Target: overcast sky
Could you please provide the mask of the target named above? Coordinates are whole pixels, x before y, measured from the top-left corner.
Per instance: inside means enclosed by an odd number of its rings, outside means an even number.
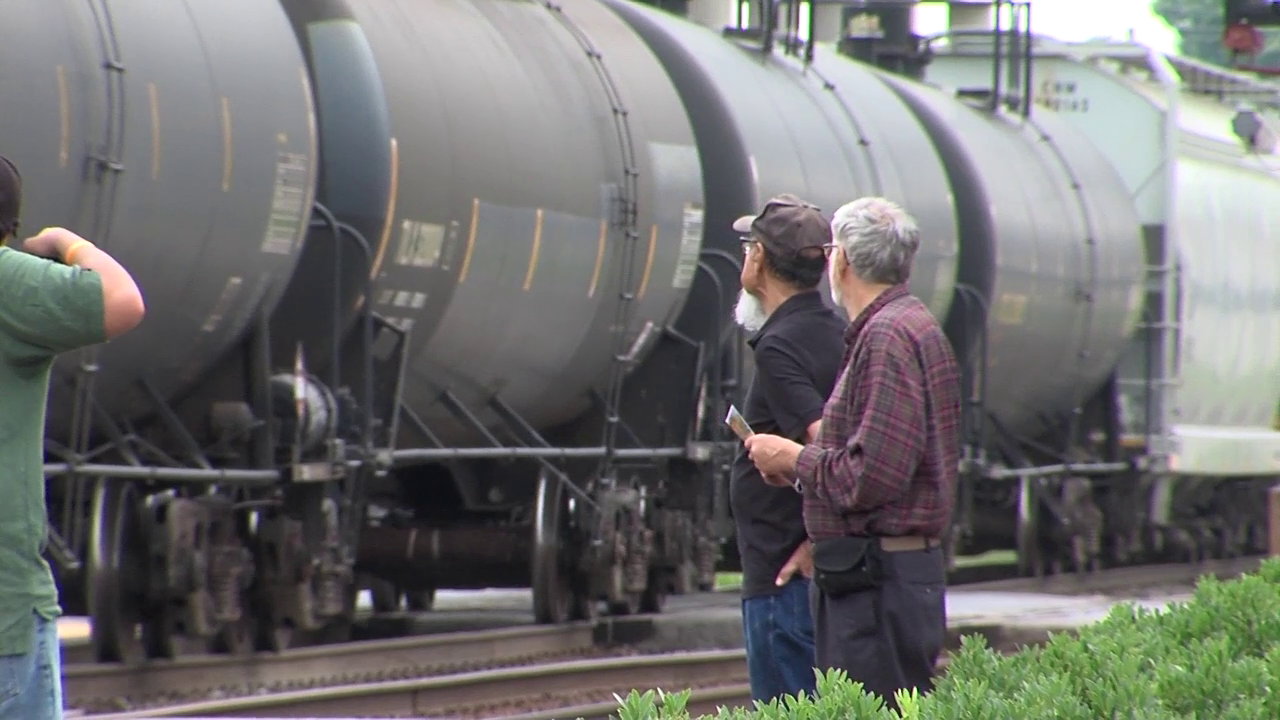
[[[1173,52],[1176,48],[1178,34],[1150,10],[1151,0],[1031,0],[1033,30],[1037,33],[1069,41],[1081,41],[1100,36],[1124,40],[1132,29],[1136,41],[1162,51]],[[945,29],[947,13],[945,4],[926,3],[919,6],[916,12],[916,32],[927,34]]]

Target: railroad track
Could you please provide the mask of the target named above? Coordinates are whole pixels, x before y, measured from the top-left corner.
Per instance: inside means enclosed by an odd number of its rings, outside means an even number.
[[[1048,594],[1069,595],[1091,593],[1104,595],[1119,592],[1133,596],[1143,589],[1159,592],[1173,586],[1189,586],[1199,577],[1209,575],[1223,579],[1258,570],[1263,556],[1246,556],[1241,558],[1205,560],[1199,563],[1170,563],[1113,568],[1091,573],[1052,575],[1041,578],[1011,577],[964,584],[963,589],[998,592],[1039,592]]]
[[[634,648],[601,646],[615,625],[607,618],[599,623],[579,623],[555,627],[531,626],[346,643],[240,657],[205,655],[133,665],[68,665],[64,670],[67,704],[91,717],[165,717],[221,714],[218,704],[233,716],[253,705],[259,714],[281,714],[291,701],[322,704],[330,715],[339,697],[363,697],[360,707],[367,708],[381,686],[399,707],[435,707],[452,703],[461,712],[478,696],[517,707],[530,701],[510,697],[525,684],[551,682],[537,674],[552,666],[552,673],[603,695],[552,693],[547,709],[562,708],[556,717],[595,717],[595,710],[565,710],[565,703],[616,709],[611,693],[613,667],[650,668],[617,691],[639,686],[663,687],[671,670],[658,658],[637,656]],[[1005,579],[964,585],[965,590],[1040,592],[1054,594],[1107,594],[1149,587],[1186,586],[1200,575],[1232,576],[1256,569],[1260,558],[1254,557],[1197,564],[1173,564],[1104,570],[1090,575]],[[730,703],[742,689],[720,676],[730,659],[705,671],[717,676],[708,687],[699,689],[692,700],[699,706]],[[991,646],[1035,642],[1039,638],[1011,635],[1002,628],[968,626],[960,632],[986,634]],[[681,689],[692,686],[696,660],[687,658],[675,676]],[[579,668],[598,668],[588,684],[573,674]],[[452,714],[448,717],[493,717],[495,707],[478,715]],[[485,682],[507,683],[505,691],[486,689]],[[306,700],[308,693],[319,693],[323,700]],[[445,688],[454,686],[457,694],[445,697]],[[712,657],[693,653],[686,658]],[[534,713],[529,719],[552,716]]]
[[[623,695],[633,688],[656,688],[673,691],[692,687],[720,698],[721,704],[735,704],[750,698],[743,649],[554,662],[532,666],[504,668],[426,678],[347,685],[186,704],[137,712],[98,716],[100,720],[155,717],[268,716],[277,717],[356,716],[375,717],[579,717],[606,716],[617,707],[613,694]]]
[[[501,720],[607,720],[617,712],[618,700],[632,689],[674,691],[693,690],[686,706],[692,716],[716,713],[719,707],[744,707],[751,704],[744,649],[732,649],[545,663],[540,665],[496,669],[417,679],[346,685],[284,692],[270,695],[215,700],[122,713],[93,716],[99,720],[133,720],[142,718],[239,717],[311,718],[315,716],[493,718]],[[1013,652],[1018,646],[1047,642],[1048,631],[991,639],[992,646],[1003,652]],[[938,672],[945,672],[949,658],[945,656],[939,660]]]
[[[507,665],[527,665],[565,658],[599,655],[595,624],[583,622],[560,626],[533,626],[345,643],[239,657],[206,655],[128,665],[68,665],[64,670],[66,705],[94,714],[202,701],[211,697],[268,693],[272,694],[305,689],[429,677]]]

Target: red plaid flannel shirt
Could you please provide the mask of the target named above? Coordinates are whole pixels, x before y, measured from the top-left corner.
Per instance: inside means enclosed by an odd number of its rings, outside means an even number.
[[[809,537],[814,540],[845,535],[939,537],[951,520],[959,463],[961,396],[958,366],[950,345],[928,308],[901,285],[886,290],[852,322],[846,331],[845,368],[825,406],[820,431],[814,443],[802,448],[795,471],[802,485],[804,518]]]

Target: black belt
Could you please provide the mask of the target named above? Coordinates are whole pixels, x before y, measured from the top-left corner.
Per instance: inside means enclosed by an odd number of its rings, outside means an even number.
[[[938,539],[919,536],[895,536],[893,537],[881,537],[877,538],[880,548],[886,552],[901,552],[925,550],[939,546]]]

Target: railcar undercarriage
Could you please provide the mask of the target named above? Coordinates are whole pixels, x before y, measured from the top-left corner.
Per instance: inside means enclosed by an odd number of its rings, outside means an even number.
[[[402,420],[427,439],[433,432],[399,399],[409,333],[364,307],[359,324],[313,375],[299,347],[285,371],[272,362],[271,318],[262,317],[240,353],[190,397],[167,404],[142,380],[138,392],[151,401],[151,411],[132,423],[111,418],[94,402],[95,350],[85,351],[73,377],[56,376],[74,387],[73,438],[47,441],[49,490],[50,526],[48,553],[67,613],[91,616],[94,657],[106,663],[205,652],[247,653],[348,638],[360,589],[370,585],[378,609],[390,609],[404,596],[412,609],[428,609],[436,587],[533,587],[536,619],[553,623],[594,616],[598,600],[614,613],[660,611],[666,594],[711,588],[719,545],[710,494],[724,483],[707,479],[727,470],[732,448],[721,425],[711,422],[732,388],[700,346],[671,329],[660,333],[658,358],[683,364],[693,390],[685,394],[681,446],[647,447],[617,407],[627,388],[600,400],[599,416],[614,421],[634,441],[597,446],[555,446],[496,397],[489,404],[504,422],[491,432],[447,389],[439,401],[490,440],[490,447],[392,449]],[[449,481],[469,506],[446,520],[414,501],[414,491],[393,500],[392,512],[379,515],[369,490],[408,485],[423,463],[453,468]],[[335,239],[346,237],[368,254],[360,234],[317,208]],[[509,493],[480,497],[479,472],[491,471]],[[202,428],[182,422],[203,416]]]

